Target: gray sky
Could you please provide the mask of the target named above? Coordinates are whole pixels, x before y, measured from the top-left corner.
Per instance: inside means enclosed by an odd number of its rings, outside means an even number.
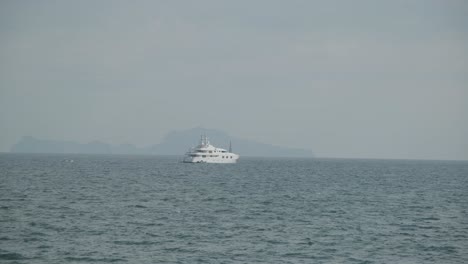
[[[115,144],[132,143],[140,146],[158,143],[168,131],[199,126],[224,130],[232,135],[278,145],[309,148],[319,156],[334,157],[440,159],[468,159],[468,1],[425,0],[403,1],[217,1],[86,1],[30,1],[2,0],[0,7],[0,151],[7,151],[21,136],[29,135],[45,139],[87,141],[100,140]]]

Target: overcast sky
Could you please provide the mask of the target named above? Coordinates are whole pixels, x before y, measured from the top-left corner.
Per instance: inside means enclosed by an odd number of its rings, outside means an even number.
[[[2,0],[0,6],[0,150],[5,152],[24,135],[45,139],[85,141],[100,140],[113,144],[132,143],[141,146],[158,143],[167,132],[199,126],[224,130],[233,136],[279,145],[313,149],[317,156],[366,158],[459,159],[468,159],[468,2],[463,0],[365,1],[254,1],[172,1],[85,1],[30,1]]]

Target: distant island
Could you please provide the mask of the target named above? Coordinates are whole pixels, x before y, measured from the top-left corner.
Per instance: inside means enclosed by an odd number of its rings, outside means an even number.
[[[160,144],[153,145],[148,147],[140,148],[130,144],[113,145],[98,141],[94,141],[87,143],[80,143],[71,141],[44,140],[28,136],[22,137],[19,142],[12,146],[10,151],[14,153],[72,153],[95,154],[135,154],[158,155],[183,155],[189,147],[194,146],[198,143],[199,135],[206,134],[214,145],[227,148],[231,140],[233,149],[242,156],[263,157],[313,157],[313,152],[307,149],[284,147],[229,136],[226,132],[214,129],[208,129],[200,127],[179,131],[172,131],[165,136]]]

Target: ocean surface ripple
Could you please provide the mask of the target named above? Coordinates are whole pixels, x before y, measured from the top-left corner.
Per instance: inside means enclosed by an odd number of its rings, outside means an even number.
[[[358,160],[344,159],[276,159],[244,158],[236,165],[196,164],[178,163],[177,157],[135,156],[0,154],[0,263],[7,263],[462,263],[468,263],[468,162],[458,161]]]

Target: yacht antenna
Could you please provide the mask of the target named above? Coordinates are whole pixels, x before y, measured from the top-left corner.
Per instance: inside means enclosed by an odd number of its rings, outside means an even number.
[[[208,146],[208,140],[206,134],[202,134],[202,138],[201,142],[202,140],[202,145],[206,146],[207,144]]]
[[[229,152],[232,153],[232,146],[231,141],[230,139]]]

